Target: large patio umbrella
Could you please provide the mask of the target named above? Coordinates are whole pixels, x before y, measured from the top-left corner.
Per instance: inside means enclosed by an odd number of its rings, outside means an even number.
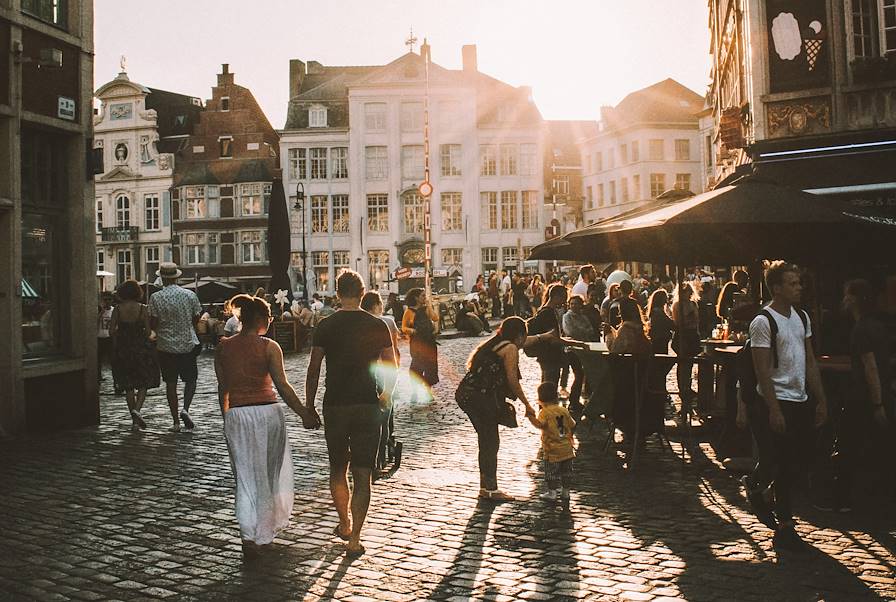
[[[196,282],[191,282],[182,286],[184,289],[194,290],[199,298],[200,302],[204,304],[222,302],[231,298],[239,292],[236,286],[231,285],[227,283],[215,280],[208,277],[204,277]]]
[[[289,271],[291,256],[291,236],[288,209],[282,179],[276,178],[272,183],[268,221],[268,253],[271,276],[269,291],[274,293],[278,290],[286,290],[291,297],[292,291],[291,281],[289,277]]]
[[[570,259],[588,261],[626,260],[685,265],[708,263],[736,265],[767,258],[783,258],[808,264],[853,262],[860,258],[876,258],[893,253],[896,227],[884,220],[863,219],[837,208],[824,198],[753,176],[747,176],[728,186],[682,200],[660,201],[642,208],[570,233],[563,238],[570,246],[538,245],[530,257],[542,259]]]

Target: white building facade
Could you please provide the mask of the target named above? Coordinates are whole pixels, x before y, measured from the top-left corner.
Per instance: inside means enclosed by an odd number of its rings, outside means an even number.
[[[412,276],[395,288],[403,290],[422,281],[425,200],[417,190],[425,175],[424,130],[425,88],[423,58],[411,51],[387,66],[360,68],[324,67],[317,63],[291,62],[291,102],[287,128],[281,132],[281,157],[287,198],[294,204],[298,184],[303,187],[310,290],[331,292],[340,268],[357,269],[373,289],[386,289],[397,268],[409,268]],[[543,186],[544,124],[525,88],[514,88],[478,73],[474,47],[464,47],[464,70],[452,71],[431,64],[428,108],[434,289],[450,291],[457,287],[468,290],[478,274],[498,269],[522,270],[522,260],[533,245],[544,240],[545,212]],[[301,272],[302,211],[293,210],[292,221],[294,266]]]
[[[581,144],[582,154],[584,197],[583,215],[586,224],[609,218],[645,204],[669,189],[687,190],[696,193],[703,192],[704,175],[698,113],[703,109],[703,98],[672,80],[664,81],[629,95],[614,108],[603,107],[598,133]]]
[[[94,119],[94,148],[102,149],[104,173],[96,178],[95,206],[97,271],[113,275],[100,277],[102,289],[111,290],[126,280],[153,281],[160,261],[171,260],[170,189],[173,183],[174,157],[172,153],[159,152],[159,112],[169,118],[166,102],[159,110],[147,107],[152,90],[130,80],[123,71],[112,81],[99,88],[95,94],[102,104]],[[201,103],[198,99],[162,92],[167,100],[177,99],[186,107],[198,107]],[[184,115],[181,126],[187,126],[188,118]]]

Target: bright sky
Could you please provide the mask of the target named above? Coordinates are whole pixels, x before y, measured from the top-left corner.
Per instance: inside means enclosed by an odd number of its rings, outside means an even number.
[[[377,65],[389,63],[408,50],[404,44],[411,26],[420,41],[428,37],[434,62],[446,68],[461,68],[461,45],[477,44],[479,70],[510,84],[531,86],[541,114],[548,119],[598,119],[600,105],[617,104],[627,93],[671,77],[703,95],[709,78],[707,4],[706,0],[379,0],[254,0],[154,0],[95,0],[96,88],[115,77],[121,55],[126,56],[129,76],[140,84],[208,99],[221,63],[229,63],[237,84],[250,88],[275,128],[283,128],[288,100],[288,59],[316,60],[326,65]]]

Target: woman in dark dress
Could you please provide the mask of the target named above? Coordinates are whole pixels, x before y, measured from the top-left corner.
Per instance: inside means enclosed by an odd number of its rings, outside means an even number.
[[[422,289],[415,288],[408,291],[405,300],[407,308],[402,319],[402,331],[410,337],[410,349],[411,363],[408,371],[425,384],[426,394],[432,399],[430,388],[439,382],[438,369],[438,355],[434,321],[436,317]],[[417,400],[417,389],[415,385],[412,400]]]
[[[125,391],[128,407],[132,421],[132,430],[146,429],[146,424],[140,413],[148,389],[159,387],[160,381],[160,373],[151,336],[149,317],[146,307],[142,302],[143,293],[138,282],[129,279],[118,287],[117,294],[121,301],[113,310],[110,327],[110,333],[113,343],[113,372],[116,385]]]

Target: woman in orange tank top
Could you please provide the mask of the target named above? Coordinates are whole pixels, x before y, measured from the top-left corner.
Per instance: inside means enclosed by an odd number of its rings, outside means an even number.
[[[218,383],[219,401],[224,418],[224,430],[236,483],[236,514],[240,527],[244,556],[254,556],[273,541],[274,537],[287,526],[292,512],[294,495],[292,462],[282,406],[277,401],[276,390],[290,408],[300,416],[305,428],[318,428],[320,420],[315,411],[303,405],[285,375],[282,350],[276,342],[261,336],[266,332],[271,320],[270,305],[261,298],[239,294],[229,302],[239,316],[242,326],[241,333],[221,341],[216,350],[215,367]]]

